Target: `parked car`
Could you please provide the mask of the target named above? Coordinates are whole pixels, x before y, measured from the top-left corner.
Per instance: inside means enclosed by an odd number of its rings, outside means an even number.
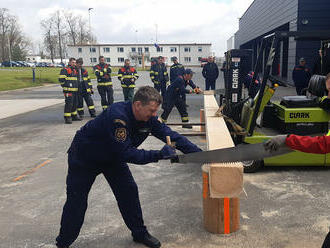
[[[7,67],[20,67],[21,65],[13,61],[4,61],[2,64],[2,66]]]
[[[36,64],[36,67],[48,67],[48,64],[45,62],[40,62]]]
[[[16,62],[22,64],[22,66],[27,67],[31,66],[26,62],[24,61],[18,61]]]
[[[36,63],[32,62],[27,62],[28,66],[33,67],[37,66],[36,65]]]
[[[14,61],[21,67],[25,67],[26,65],[21,61]]]
[[[60,64],[54,64],[55,67],[59,68],[63,68],[64,66],[65,65],[58,63]]]

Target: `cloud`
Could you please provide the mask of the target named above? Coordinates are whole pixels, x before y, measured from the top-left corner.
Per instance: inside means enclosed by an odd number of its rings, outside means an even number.
[[[58,9],[68,9],[77,13],[81,14],[88,19],[88,8],[92,7],[91,16],[92,29],[97,38],[100,43],[124,42],[133,43],[137,41],[140,43],[146,43],[155,42],[156,34],[156,23],[157,25],[158,42],[211,42],[213,45],[213,49],[217,55],[222,55],[226,48],[226,41],[238,30],[238,19],[254,0],[169,0],[165,1],[153,0],[74,0],[66,1],[62,0],[52,1],[31,0],[26,3],[23,1],[13,0],[4,4],[13,13],[18,16],[21,23],[26,34],[33,36],[34,40],[41,40],[40,20],[48,16]]]

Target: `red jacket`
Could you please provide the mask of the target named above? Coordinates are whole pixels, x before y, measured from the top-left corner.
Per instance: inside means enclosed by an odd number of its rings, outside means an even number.
[[[323,154],[330,153],[330,136],[325,136],[327,135],[313,137],[307,136],[289,135],[286,139],[286,145],[290,147],[292,149],[307,153]]]

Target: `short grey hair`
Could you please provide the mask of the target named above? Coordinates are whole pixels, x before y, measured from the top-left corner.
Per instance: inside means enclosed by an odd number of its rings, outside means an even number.
[[[161,104],[163,100],[161,95],[159,93],[154,87],[148,86],[143,86],[142,88],[141,86],[135,94],[133,99],[133,103],[137,101],[139,101],[143,104],[141,105],[147,105],[151,102],[154,101],[158,103],[159,105]]]

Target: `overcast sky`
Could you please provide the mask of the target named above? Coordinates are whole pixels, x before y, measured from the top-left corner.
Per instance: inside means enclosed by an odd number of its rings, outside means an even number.
[[[94,8],[91,12],[91,23],[93,34],[96,35],[98,43],[154,43],[156,36],[156,23],[158,27],[158,43],[162,43],[173,42],[177,43],[192,42],[208,42],[212,43],[212,50],[221,57],[226,49],[226,41],[238,30],[238,20],[254,0],[58,0],[54,1],[44,0],[0,0],[0,7],[4,7],[9,9],[11,13],[17,16],[22,27],[23,32],[36,43],[41,41],[42,35],[40,25],[40,20],[48,16],[57,9],[69,9],[84,16],[88,19],[88,8]]]

